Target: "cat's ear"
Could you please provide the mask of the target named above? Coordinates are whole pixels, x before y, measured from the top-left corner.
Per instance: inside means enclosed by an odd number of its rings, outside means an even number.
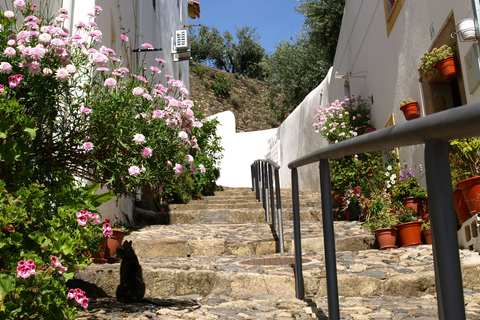
[[[131,248],[132,246],[132,241],[131,241],[128,243]]]

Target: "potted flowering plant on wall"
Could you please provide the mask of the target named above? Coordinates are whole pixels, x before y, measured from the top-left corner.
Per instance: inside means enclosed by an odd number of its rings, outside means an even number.
[[[413,209],[409,208],[403,208],[401,207],[397,209],[396,215],[398,219],[398,223],[396,226],[402,247],[407,246],[422,244],[421,237],[421,228],[423,221],[421,220],[417,220],[417,213]]]
[[[444,44],[441,48],[434,48],[429,52],[425,52],[421,59],[421,63],[418,69],[424,73],[424,77],[427,78],[433,74],[437,69],[445,80],[454,79],[456,76],[456,72],[454,58],[454,51],[452,47]]]
[[[400,106],[401,111],[403,112],[406,119],[407,120],[411,120],[419,117],[420,115],[418,104],[418,102],[411,99],[407,99],[409,100],[403,100]]]

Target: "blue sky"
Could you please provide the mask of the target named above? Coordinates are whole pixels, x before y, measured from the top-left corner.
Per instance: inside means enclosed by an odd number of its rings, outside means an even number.
[[[236,31],[235,26],[241,27],[248,26],[256,29],[256,34],[260,36],[260,43],[267,53],[271,53],[275,51],[275,46],[282,40],[288,40],[301,32],[304,16],[295,12],[294,8],[298,6],[297,0],[197,0],[200,4],[200,19],[189,19],[189,24],[202,24],[211,27],[215,26],[222,33],[227,30],[234,35]]]

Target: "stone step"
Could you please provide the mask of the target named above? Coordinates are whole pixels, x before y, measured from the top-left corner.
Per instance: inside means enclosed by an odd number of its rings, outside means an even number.
[[[161,298],[197,294],[202,296],[213,295],[222,295],[238,299],[247,299],[268,295],[286,298],[295,297],[294,259],[292,254],[273,254],[275,255],[167,258],[157,258],[139,259],[143,269],[143,277],[146,284],[146,296],[152,298]],[[337,252],[337,260],[339,295],[343,297],[375,297],[381,295],[401,297],[415,297],[435,294],[434,268],[431,245],[421,245],[384,251],[376,250],[350,251]],[[303,273],[306,299],[326,299],[325,263],[323,253],[304,253],[303,258]],[[91,264],[77,274],[77,278],[94,284],[102,289],[110,296],[115,296],[115,290],[119,282],[119,273],[120,263],[114,264]],[[480,268],[480,257],[477,253],[467,250],[460,250],[464,289],[478,290],[480,283],[478,275]]]
[[[135,208],[134,219],[134,223],[139,226],[148,225],[155,225],[159,224],[166,225],[171,224],[220,223],[256,223],[266,221],[265,210],[262,207],[256,208],[216,209],[184,210],[178,210],[161,212]],[[320,208],[301,207],[300,210],[300,220],[312,220],[317,221],[321,220],[321,212]],[[284,221],[293,220],[293,208],[286,208],[282,210],[282,216]]]
[[[192,201],[187,204],[171,204],[165,207],[165,211],[184,210],[190,210],[213,209],[226,209],[249,208],[263,208],[263,204],[256,200],[239,200],[234,198],[234,199],[216,201],[202,200],[198,200]],[[299,203],[300,207],[314,207],[321,208],[321,202],[310,199],[306,199],[304,200],[300,199]],[[292,208],[292,201],[282,200],[282,208]]]
[[[126,236],[125,240],[133,241],[134,247],[139,258],[182,257],[240,255],[252,255],[273,254],[279,252],[280,244],[278,240],[278,230],[274,234],[269,223],[252,223],[250,224],[191,224],[159,225],[145,227]],[[337,250],[353,250],[358,251],[373,248],[375,240],[373,236],[369,234],[357,223],[337,222],[336,246]],[[323,252],[323,232],[320,221],[303,221],[301,225],[302,247],[305,252]],[[294,244],[293,225],[292,221],[286,221],[283,226],[284,234],[284,251],[293,253]]]

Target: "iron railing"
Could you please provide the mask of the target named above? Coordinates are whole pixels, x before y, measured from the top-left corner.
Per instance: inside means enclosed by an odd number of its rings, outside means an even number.
[[[294,205],[294,216],[299,216],[298,194],[298,168],[311,163],[319,162],[324,237],[329,319],[340,320],[338,292],[334,229],[330,177],[329,159],[355,154],[412,145],[425,144],[425,169],[431,225],[436,286],[439,320],[465,320],[465,312],[456,223],[449,159],[449,140],[478,136],[480,135],[480,102],[447,110],[379,130],[325,147],[290,162],[287,166],[291,169],[292,183],[292,194]],[[299,218],[293,221],[299,224],[294,227],[295,236],[296,290],[297,299],[304,299],[301,251],[301,242]]]
[[[263,203],[266,215],[266,220],[269,224],[271,221],[272,232],[277,233],[279,244],[279,250],[282,254],[284,251],[283,222],[282,217],[280,183],[279,174],[280,166],[275,162],[269,159],[264,160],[256,160],[251,166],[252,189],[256,194],[256,198]],[[275,182],[275,188],[273,182],[273,175]],[[276,210],[274,209],[276,201]],[[274,195],[274,188],[275,190],[275,198]],[[278,221],[278,228],[276,225]]]

